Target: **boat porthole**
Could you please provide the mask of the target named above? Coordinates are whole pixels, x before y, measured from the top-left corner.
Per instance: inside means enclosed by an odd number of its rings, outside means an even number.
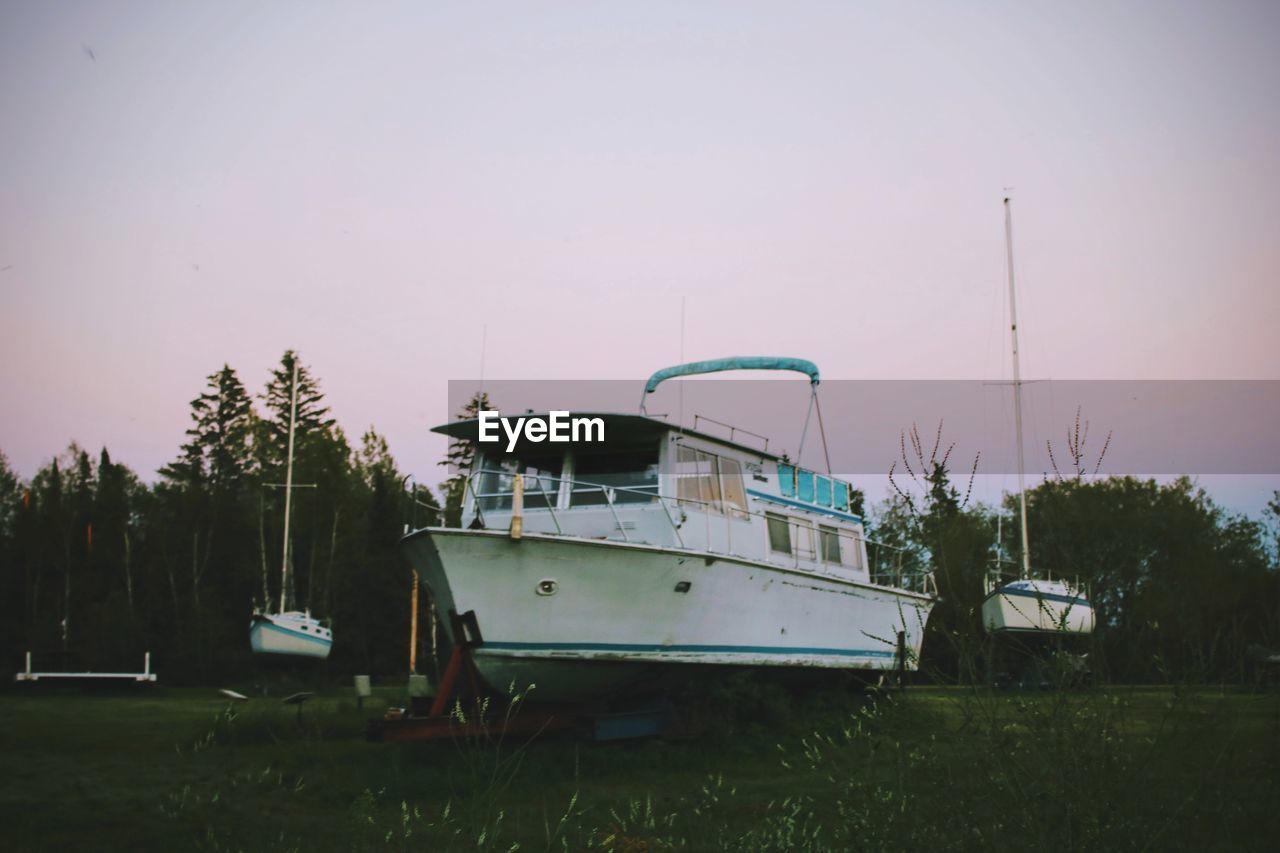
[[[539,581],[535,590],[538,595],[543,596],[548,596],[553,595],[557,592],[558,584],[556,580],[547,578]]]

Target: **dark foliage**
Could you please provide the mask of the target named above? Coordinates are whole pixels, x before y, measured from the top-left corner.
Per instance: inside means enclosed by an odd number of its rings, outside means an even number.
[[[20,482],[0,455],[0,650],[14,668],[28,649],[42,668],[136,671],[146,650],[169,684],[241,679],[265,671],[248,649],[249,617],[255,605],[279,606],[285,482],[290,379],[297,354],[288,350],[270,376],[259,411],[234,370],[228,366],[209,376],[205,390],[191,402],[191,426],[177,459],[161,468],[159,482],[149,487],[102,449],[96,460],[74,444],[39,471],[29,484]],[[332,622],[336,638],[330,660],[307,669],[309,675],[403,672],[407,664],[410,572],[396,550],[412,505],[385,441],[371,427],[355,453],[332,418],[311,370],[299,363],[299,394],[294,456],[294,484],[291,530],[290,602]],[[429,490],[415,488],[418,506],[435,506]]]

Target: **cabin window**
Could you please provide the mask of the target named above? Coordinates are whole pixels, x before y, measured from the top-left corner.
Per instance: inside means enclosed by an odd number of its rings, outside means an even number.
[[[611,490],[613,504],[643,503],[655,500],[658,495],[658,447],[626,451],[611,450],[606,452],[582,453],[575,455],[571,506],[604,505],[608,500],[604,489]]]
[[[766,513],[766,518],[771,551],[787,554],[792,554],[789,522],[787,518],[773,513]]]
[[[476,468],[480,473],[476,489],[481,511],[502,511],[511,509],[515,473],[524,474],[524,507],[528,509],[545,508],[556,504],[564,457],[557,455],[532,455],[517,457],[506,455],[480,456]]]
[[[864,569],[863,550],[863,540],[860,532],[855,532],[852,539],[848,542],[848,564],[855,569],[860,571]]]
[[[779,463],[777,467],[778,473],[780,492],[783,497],[794,497],[796,490],[796,470],[794,466],[787,464]]]
[[[819,526],[819,532],[823,562],[837,564],[842,563],[841,552],[841,543],[839,533],[836,528],[825,526]]]
[[[702,500],[697,461],[697,451],[684,445],[679,445],[677,449],[677,457],[675,469],[677,500],[683,503],[697,503]]]
[[[705,511],[722,512],[719,456],[683,445],[679,445],[677,452],[676,476],[677,480],[677,496],[680,501],[694,504]]]
[[[815,489],[814,482],[815,476],[812,472],[801,469],[798,473],[797,482],[797,496],[800,501],[813,502]]]
[[[851,487],[848,483],[785,463],[778,463],[779,491],[782,497],[790,498],[843,512],[851,512]]]
[[[818,476],[816,479],[816,503],[821,506],[832,506],[832,481],[829,477]]]
[[[720,462],[721,490],[726,512],[731,516],[739,518],[747,518],[748,514],[745,490],[741,466],[739,460],[721,457]]]
[[[524,487],[524,504],[526,508],[541,508],[554,507],[557,503],[563,466],[563,456],[554,456],[531,458],[521,464],[525,478]]]
[[[676,449],[676,499],[686,503],[691,503],[702,510],[710,512],[718,512],[721,507],[721,488],[719,488],[719,456],[680,444]]]
[[[476,469],[479,473],[479,477],[472,481],[481,511],[493,511],[510,510],[512,506],[512,494],[514,475],[518,469],[518,463],[516,459],[506,456],[491,457],[487,455],[477,456]]]
[[[802,559],[812,560],[816,558],[813,535],[813,527],[807,522],[793,519],[792,523],[795,529],[794,542],[796,556]]]
[[[681,444],[677,449],[675,473],[677,499],[682,502],[696,505],[705,511],[725,513],[733,517],[744,518],[748,517],[747,503],[741,463],[737,460],[700,450]]]

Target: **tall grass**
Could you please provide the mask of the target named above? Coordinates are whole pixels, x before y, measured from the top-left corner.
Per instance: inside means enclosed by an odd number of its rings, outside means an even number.
[[[481,734],[453,742],[368,744],[360,738],[364,715],[351,702],[318,696],[297,721],[293,708],[259,701],[230,706],[199,696],[69,703],[60,699],[6,699],[0,705],[0,752],[19,757],[6,767],[0,810],[19,848],[115,846],[138,837],[138,846],[217,850],[843,850],[964,849],[1065,850],[1268,849],[1280,830],[1280,695],[1273,690],[1215,689],[1173,683],[1159,687],[1079,687],[1065,677],[1050,689],[911,688],[903,692],[799,689],[752,677],[734,677],[682,698],[679,708],[699,736],[684,740],[597,744],[562,734],[515,738]],[[521,702],[487,709],[491,715],[523,713]],[[455,707],[464,718],[486,709]]]
[[[1002,848],[1024,850],[1197,849],[1250,847],[1249,821],[1260,816],[1275,821],[1258,802],[1264,791],[1241,782],[1236,761],[1242,750],[1256,749],[1258,730],[1238,715],[1224,714],[1216,696],[1178,686],[1160,690],[1081,688],[1059,682],[1048,689],[999,691],[984,687],[883,694],[851,700],[852,710],[820,713],[818,727],[801,728],[814,697],[803,697],[774,730],[774,765],[766,778],[729,778],[724,771],[710,773],[694,791],[672,796],[658,787],[584,805],[578,778],[575,790],[541,837],[509,822],[502,810],[489,806],[451,827],[424,821],[419,830],[444,849],[471,849],[481,840],[488,849],[589,850],[952,850]],[[472,776],[480,788],[457,791],[455,803],[511,801],[536,780]],[[744,735],[758,748],[763,740],[757,732]],[[1275,755],[1276,720],[1273,712],[1271,755]],[[395,809],[374,820],[396,822]],[[1274,778],[1265,790],[1276,793]]]

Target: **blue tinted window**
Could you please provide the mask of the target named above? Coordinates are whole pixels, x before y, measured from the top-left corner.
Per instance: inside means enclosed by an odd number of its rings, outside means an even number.
[[[848,511],[849,507],[849,492],[850,486],[846,483],[836,480],[834,483],[834,509],[841,511]]]
[[[779,478],[781,495],[788,497],[794,497],[795,493],[795,470],[794,466],[780,463],[778,465],[778,474]]]
[[[826,477],[819,476],[817,479],[817,492],[816,503],[822,506],[832,506],[832,480]]]
[[[813,472],[801,469],[798,473],[798,480],[797,497],[801,500],[811,502],[814,500],[814,476]]]

